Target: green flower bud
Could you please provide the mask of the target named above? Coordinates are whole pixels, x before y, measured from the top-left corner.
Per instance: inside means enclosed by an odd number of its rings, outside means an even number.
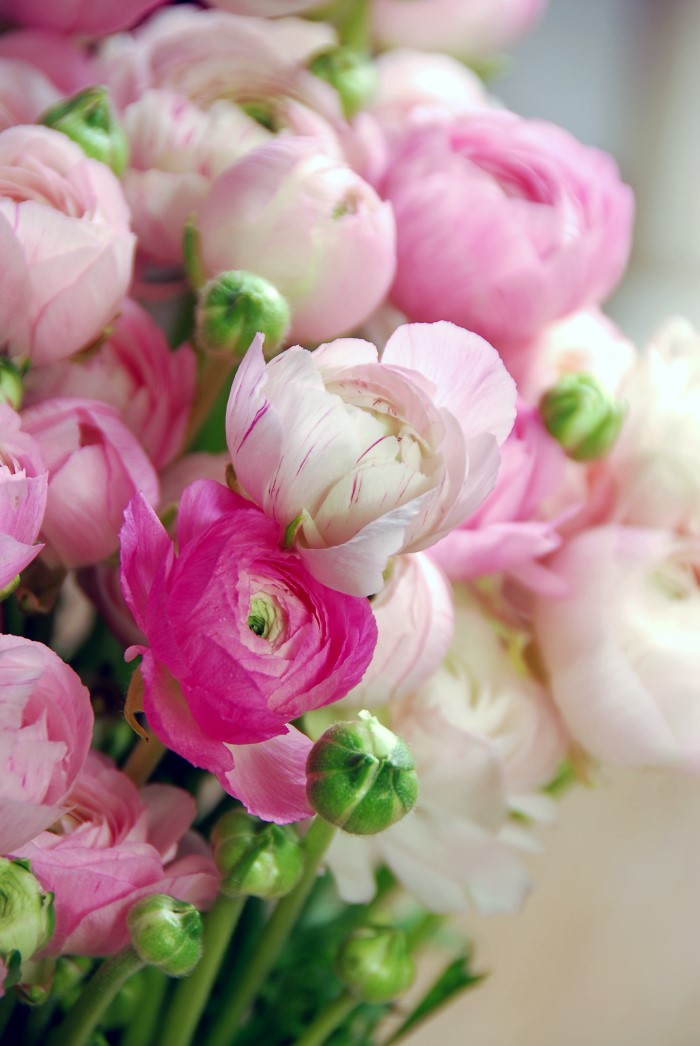
[[[134,904],[128,915],[127,924],[134,949],[146,964],[154,966],[169,976],[178,977],[188,975],[196,965],[201,955],[203,926],[199,911],[192,905],[163,894],[155,894],[144,898]]]
[[[102,162],[111,168],[116,175],[121,175],[128,163],[129,153],[128,141],[125,133],[114,114],[106,86],[94,86],[85,89],[52,107],[40,117],[39,122],[64,134],[79,145],[87,156]]]
[[[10,954],[17,952],[20,962],[25,962],[48,943],[53,933],[55,921],[52,893],[46,891],[32,874],[29,860],[0,858],[0,955],[8,965],[18,961]]]
[[[289,893],[299,880],[303,869],[302,847],[298,836],[291,827],[267,823],[251,816],[241,810],[233,810],[224,815],[216,824],[212,836],[216,863],[222,876],[221,891],[229,896],[250,895],[265,898],[279,897]]]
[[[568,456],[577,461],[588,461],[602,457],[610,451],[618,436],[625,414],[625,405],[614,399],[603,389],[592,375],[581,373],[565,374],[553,387],[543,394],[539,406],[541,416],[546,429],[560,444]]]
[[[371,101],[377,91],[378,79],[375,67],[367,54],[349,47],[343,46],[332,51],[319,55],[311,64],[310,69],[317,76],[332,85],[338,93],[346,118],[350,118]]]
[[[9,404],[13,408],[18,411],[21,406],[23,398],[24,390],[21,373],[14,363],[10,360],[5,358],[0,358],[0,402]]]
[[[365,927],[356,931],[344,942],[339,953],[337,964],[338,973],[349,990],[364,1002],[379,1003],[392,1001],[404,993],[412,985],[415,975],[415,965],[409,952],[405,933],[390,927]]]
[[[269,358],[279,350],[289,329],[290,315],[287,302],[269,281],[251,272],[232,270],[220,274],[200,288],[196,313],[196,337],[198,343],[204,350],[228,353],[241,360],[257,333],[263,333],[265,355]]]
[[[352,834],[373,834],[388,828],[411,810],[416,801],[418,786],[413,758],[406,744],[367,712],[361,712],[357,721],[333,724],[311,748],[307,762],[307,794],[310,804],[322,818]]]

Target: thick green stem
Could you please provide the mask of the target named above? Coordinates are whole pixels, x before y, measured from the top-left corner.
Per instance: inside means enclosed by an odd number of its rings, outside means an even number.
[[[139,1003],[137,1018],[125,1029],[120,1042],[120,1046],[150,1046],[154,1040],[162,1003],[171,980],[155,967],[148,967],[144,973],[144,985]]]
[[[186,434],[185,445],[189,446],[194,440],[216,402],[225,384],[230,384],[236,365],[236,357],[230,352],[211,352],[206,355],[198,378],[197,389],[191,411]]]
[[[255,952],[237,984],[233,988],[229,1002],[212,1031],[207,1046],[230,1046],[241,1022],[275,963],[290,932],[296,922],[315,880],[318,867],[336,831],[334,826],[316,816],[304,840],[304,870],[301,878],[295,889],[278,902],[264,930]]]
[[[120,988],[133,974],[143,967],[143,962],[134,949],[128,948],[104,962],[87,984],[77,1002],[63,1022],[47,1040],[47,1046],[84,1046],[95,1029],[101,1017]]]
[[[332,1034],[359,1003],[357,998],[348,992],[344,992],[324,1009],[317,1016],[301,1037],[296,1040],[294,1046],[322,1046]]]
[[[246,899],[245,897],[231,898],[221,895],[204,920],[203,954],[193,973],[177,985],[159,1041],[165,1046],[189,1046],[207,1002],[213,985],[233,934]]]

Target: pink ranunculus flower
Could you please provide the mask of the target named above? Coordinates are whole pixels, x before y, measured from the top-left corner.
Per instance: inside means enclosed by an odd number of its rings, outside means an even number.
[[[189,345],[183,345],[176,352],[171,351],[162,331],[145,310],[135,302],[128,299],[122,303],[120,314],[106,342],[86,358],[60,362],[29,372],[27,406],[50,398],[69,397],[98,400],[112,405],[120,412],[122,419],[138,439],[156,468],[161,469],[181,452],[195,387],[196,358]]]
[[[113,407],[96,401],[65,398],[47,400],[23,412],[23,426],[39,445],[49,473],[47,506],[42,525],[41,537],[46,543],[44,558],[53,565],[72,567],[94,564],[116,551],[124,509],[135,492],[140,490],[151,504],[155,504],[159,496],[158,478],[145,452]]]
[[[409,130],[398,144],[380,189],[393,206],[397,227],[397,272],[390,298],[413,320],[450,319],[492,340],[498,347],[534,335],[550,322],[583,307],[599,303],[613,288],[624,270],[630,248],[633,212],[632,191],[619,180],[617,169],[609,155],[584,146],[565,131],[546,122],[525,120],[507,111],[483,109],[454,120]]]
[[[296,548],[310,572],[333,588],[358,595],[377,593],[383,586],[383,572],[391,555],[427,548],[473,513],[494,486],[500,462],[499,448],[513,425],[516,390],[496,351],[479,336],[446,323],[401,326],[388,341],[380,363],[375,346],[357,339],[339,339],[312,352],[293,346],[265,366],[260,335],[250,347],[232,385],[227,414],[227,441],[239,488],[281,526],[293,532]]]
[[[0,402],[0,590],[5,588],[40,552],[44,546],[36,543],[43,520],[47,498],[47,472],[39,445],[26,433],[21,430],[21,419],[9,405]]]
[[[0,271],[0,298],[13,304],[15,316],[2,333],[10,355],[42,365],[71,355],[95,342],[113,317],[127,291],[131,273],[134,238],[129,228],[127,207],[118,181],[106,165],[87,158],[80,148],[61,133],[42,127],[18,126],[0,132],[0,167],[3,176],[0,191],[0,220],[4,259]]]
[[[129,909],[141,897],[162,892],[201,907],[208,907],[217,894],[219,879],[210,850],[201,838],[188,830],[195,816],[195,801],[183,790],[167,785],[149,784],[139,790],[108,758],[93,751],[70,794],[66,812],[50,831],[43,832],[31,842],[15,848],[11,856],[29,858],[33,873],[45,889],[55,893],[56,928],[42,955],[76,954],[95,956],[114,954],[129,944],[126,920]]]
[[[374,0],[372,7],[372,27],[376,41],[383,47],[411,47],[454,54],[461,58],[479,58],[488,57],[509,46],[530,29],[546,8],[547,0],[413,0],[408,4],[401,0]]]
[[[61,98],[61,93],[40,70],[24,61],[0,57],[0,131],[19,124],[31,124],[46,110]]]
[[[0,854],[5,855],[28,842],[58,819],[64,811],[66,798],[85,762],[92,737],[93,716],[89,694],[74,671],[51,650],[42,644],[11,635],[0,635],[0,760],[3,770],[0,786]]]
[[[700,649],[697,638],[700,627],[700,590],[698,583],[700,556],[697,539],[680,539],[665,531],[606,525],[586,531],[567,543],[549,564],[569,588],[566,600],[539,599],[535,614],[536,638],[555,701],[573,738],[592,755],[606,763],[642,766],[675,766],[694,773],[700,772]]]
[[[430,554],[452,580],[469,580],[490,574],[507,572],[530,587],[547,589],[552,580],[550,574],[537,560],[559,547],[561,539],[557,531],[557,519],[544,511],[550,498],[557,493],[564,479],[567,460],[560,446],[545,430],[537,410],[520,399],[515,424],[501,451],[502,463],[495,488],[473,515],[431,549]]]
[[[233,268],[255,272],[273,283],[290,304],[292,319],[291,339],[315,342],[344,333],[365,320],[383,300],[392,282],[395,264],[395,229],[390,206],[382,202],[372,188],[347,165],[324,154],[312,138],[294,137],[277,139],[249,153],[216,180],[196,219],[202,266],[208,278]]]
[[[93,55],[84,43],[49,31],[28,29],[5,32],[0,37],[0,58],[23,62],[44,75],[62,96],[69,96],[98,82]],[[18,121],[27,124],[33,120]]]
[[[182,495],[178,515],[177,556],[174,544],[141,495],[128,506],[121,535],[122,586],[127,603],[150,646],[131,649],[143,653],[144,707],[151,728],[166,744],[188,760],[215,773],[224,788],[264,819],[284,822],[308,816],[304,768],[310,740],[286,724],[295,717],[343,697],[360,680],[371,658],[376,641],[376,627],[368,600],[351,598],[323,587],[307,571],[297,555],[281,547],[282,529],[256,508],[221,484],[205,480],[193,483]]]
[[[128,28],[166,0],[120,0],[119,4],[111,0],[60,0],[54,3],[47,3],[43,0],[0,0],[0,16],[9,22],[35,28],[52,30],[59,33],[101,36]]]

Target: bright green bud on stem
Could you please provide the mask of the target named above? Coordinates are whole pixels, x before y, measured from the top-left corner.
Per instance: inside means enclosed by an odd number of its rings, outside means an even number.
[[[340,47],[335,50],[319,55],[312,63],[310,67],[314,74],[332,85],[338,93],[346,118],[350,118],[371,101],[376,92],[378,81],[376,70],[369,56],[362,52],[349,47]]]
[[[185,976],[193,970],[201,956],[203,927],[199,912],[193,905],[162,894],[156,894],[141,899],[129,911],[127,923],[133,946],[138,955],[146,964],[154,966],[167,975],[173,977]]]
[[[216,863],[222,876],[221,891],[229,896],[251,895],[267,899],[282,896],[290,892],[300,879],[303,868],[303,854],[300,840],[292,828],[264,822],[239,809],[226,814],[217,822],[212,835]]]
[[[367,712],[361,712],[357,721],[333,724],[311,748],[307,762],[307,796],[312,807],[322,818],[352,834],[368,835],[382,831],[401,819],[415,804],[418,786],[413,758],[406,744]]]
[[[21,374],[15,364],[7,358],[0,358],[0,402],[9,404],[14,410],[19,410],[22,403],[24,391]]]
[[[0,858],[0,955],[12,972],[18,973],[20,964],[27,961],[49,941],[53,933],[55,922],[52,893],[46,892],[31,872],[29,860]]]
[[[39,122],[64,134],[79,145],[87,156],[102,162],[111,168],[116,175],[121,175],[128,163],[129,149],[126,134],[114,115],[107,89],[102,86],[92,86],[52,107],[40,117]]]
[[[337,963],[338,974],[351,992],[365,1002],[379,1003],[392,1001],[404,993],[412,984],[415,976],[415,966],[410,954],[405,933],[390,927],[365,927],[354,932],[341,947]]]
[[[264,351],[268,359],[279,350],[289,329],[290,315],[286,300],[269,281],[251,272],[232,270],[220,274],[200,288],[196,313],[196,336],[198,344],[207,351],[225,352],[240,360],[258,332],[265,336]]]
[[[625,405],[614,399],[603,389],[592,375],[578,373],[564,375],[553,387],[543,394],[539,406],[541,416],[546,429],[560,444],[569,457],[578,461],[589,461],[605,456],[612,448],[618,436],[625,414]]]

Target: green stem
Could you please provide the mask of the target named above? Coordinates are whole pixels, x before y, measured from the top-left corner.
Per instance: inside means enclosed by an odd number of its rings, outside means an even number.
[[[17,1002],[17,998],[15,992],[8,992],[0,1002],[0,1036],[1,1038],[13,1014]]]
[[[189,419],[185,441],[185,445],[189,446],[195,439],[215,404],[224,386],[229,385],[236,367],[236,360],[235,355],[229,352],[210,352],[205,355],[201,370],[198,377],[197,388]]]
[[[132,948],[128,948],[103,962],[86,986],[77,1002],[63,1022],[47,1040],[47,1046],[84,1046],[97,1025],[101,1017],[122,985],[145,964]]]
[[[144,975],[144,986],[139,1003],[138,1016],[123,1033],[120,1046],[150,1046],[153,1041],[162,1003],[170,982],[168,977],[154,967],[148,967]]]
[[[232,992],[229,1002],[212,1031],[206,1046],[230,1046],[242,1020],[274,965],[289,933],[296,922],[315,880],[318,867],[336,831],[334,826],[316,816],[304,840],[304,869],[301,879],[293,891],[279,901],[270,918],[250,962]]]
[[[319,1013],[312,1023],[295,1043],[294,1046],[322,1046],[358,1004],[359,1000],[348,992],[344,992]]]
[[[215,904],[204,920],[203,955],[192,974],[177,985],[159,1041],[165,1046],[189,1046],[209,997],[210,992],[243,908],[246,897],[232,898],[220,895]]]

